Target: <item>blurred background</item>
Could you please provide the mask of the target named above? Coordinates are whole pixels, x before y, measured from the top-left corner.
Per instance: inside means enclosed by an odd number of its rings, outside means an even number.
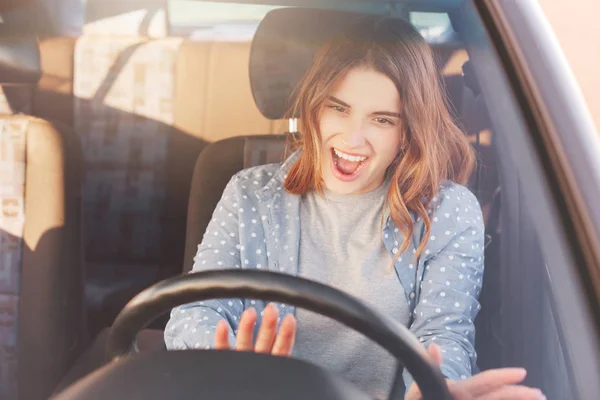
[[[554,31],[562,48],[566,55],[579,83],[595,121],[596,128],[600,133],[600,25],[597,20],[600,13],[600,0],[573,0],[569,1],[557,0],[538,0]]]
[[[600,14],[600,0],[538,0],[552,27],[557,36],[561,46],[566,55],[580,85],[593,116],[597,130],[600,131],[600,26],[597,19]],[[53,19],[60,19],[60,25],[67,29],[71,29],[73,34],[78,34],[83,22],[84,5],[87,0],[41,0],[47,4],[49,13]],[[190,0],[170,1],[171,6],[169,11],[172,17],[182,22],[195,16],[188,11],[195,6]],[[255,6],[257,18],[261,18],[267,10],[264,10],[265,6]],[[73,3],[68,15],[64,13],[60,14],[60,10],[67,10],[64,6],[65,2]],[[73,11],[78,8],[82,11],[79,15]],[[24,0],[5,0],[17,3]],[[219,13],[227,11],[220,7]],[[248,15],[249,10],[245,10],[245,16]],[[60,3],[64,7],[55,7]],[[72,23],[67,23],[70,18]]]

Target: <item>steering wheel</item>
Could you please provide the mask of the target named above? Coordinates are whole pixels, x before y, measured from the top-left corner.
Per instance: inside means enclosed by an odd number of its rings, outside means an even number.
[[[208,299],[225,298],[248,298],[283,303],[304,308],[335,320],[361,333],[385,349],[407,368],[419,386],[424,400],[452,400],[445,380],[439,369],[417,338],[403,325],[380,313],[356,298],[323,284],[285,274],[258,270],[213,270],[179,276],[158,283],[144,290],[129,302],[117,317],[109,333],[107,345],[107,357],[111,362],[75,383],[57,396],[55,400],[96,399],[146,399],[183,398],[231,400],[272,400],[320,399],[368,400],[369,396],[335,374],[302,360],[245,352],[206,350],[137,352],[136,334],[159,316],[179,305]],[[403,399],[401,368],[398,364],[389,399]]]

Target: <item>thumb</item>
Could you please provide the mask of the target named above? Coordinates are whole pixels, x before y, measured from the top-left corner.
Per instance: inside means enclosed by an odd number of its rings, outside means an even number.
[[[428,351],[438,366],[442,365],[442,354],[441,350],[439,346],[435,344],[430,344],[428,348]]]

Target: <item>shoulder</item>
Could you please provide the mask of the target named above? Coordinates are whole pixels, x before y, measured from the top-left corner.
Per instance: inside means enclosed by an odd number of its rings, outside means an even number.
[[[268,164],[244,169],[235,174],[232,179],[239,184],[248,181],[257,188],[265,187],[272,179],[278,175],[281,169],[282,163],[277,163],[273,164]]]
[[[484,222],[479,202],[475,196],[467,187],[454,183],[444,183],[430,204],[429,213],[431,224],[431,230],[428,238],[423,262],[437,262],[441,260],[445,263],[443,267],[451,266],[457,263],[461,267],[468,267],[479,273],[483,268],[483,263],[485,232]],[[425,233],[424,226],[420,232]],[[424,240],[423,235],[419,239]]]
[[[470,228],[474,228],[483,230],[483,220],[481,207],[475,195],[465,186],[452,182],[446,181],[441,186],[437,193],[433,198],[429,206],[429,211],[432,221],[432,232],[447,234],[447,232],[456,233],[459,231],[464,231]]]
[[[223,196],[223,200],[234,199],[243,203],[254,202],[258,200],[263,196],[265,191],[270,193],[278,187],[283,186],[280,176],[282,174],[281,163],[269,164],[243,169],[232,176],[225,189]]]
[[[430,208],[434,210],[443,210],[444,212],[453,211],[458,214],[463,209],[469,210],[480,211],[480,205],[475,195],[466,187],[457,183],[449,181],[445,181],[441,185],[436,195],[432,200]]]
[[[258,190],[269,193],[273,193],[282,189],[284,181],[291,166],[296,162],[300,154],[300,151],[296,151],[288,157],[285,161],[278,163],[274,163],[261,165],[244,169],[234,175],[230,183],[246,191],[255,192]]]

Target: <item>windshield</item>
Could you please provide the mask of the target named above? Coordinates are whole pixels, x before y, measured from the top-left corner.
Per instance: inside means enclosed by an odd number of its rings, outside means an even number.
[[[64,136],[65,155],[51,165],[66,165],[52,197],[68,218],[53,209],[44,213],[59,217],[39,235],[62,229],[82,242],[60,281],[37,279],[41,304],[70,304],[69,312],[89,318],[84,330],[95,338],[112,325],[117,314],[135,294],[162,279],[209,268],[252,268],[306,277],[346,291],[394,317],[424,343],[441,345],[445,375],[459,381],[484,370],[513,366],[527,368],[525,384],[540,388],[551,399],[578,399],[571,349],[575,344],[565,321],[583,315],[578,310],[566,316],[557,310],[563,284],[555,271],[568,272],[571,263],[554,255],[571,240],[560,223],[552,184],[543,172],[540,156],[546,156],[524,115],[525,100],[516,98],[513,84],[473,1],[310,1],[311,7],[288,0],[283,5],[184,0],[152,1],[46,0],[30,8],[2,15],[2,27],[39,41],[41,78],[38,83],[1,85],[0,108],[4,116],[33,116],[48,122],[51,134]],[[380,391],[394,370],[379,374],[371,365],[393,365],[340,325],[324,322],[284,304],[276,309],[298,317],[299,348],[308,359],[363,383],[376,382]],[[212,348],[217,327],[233,342],[243,311],[253,308],[259,319],[267,304],[254,299],[233,299],[203,304],[191,303],[152,324],[161,346],[180,349]],[[17,319],[11,315],[10,324],[0,325],[0,352],[17,356]],[[52,253],[22,232],[8,236],[5,243],[18,241],[26,252]],[[388,39],[376,44],[363,40],[364,30],[344,31],[361,23],[372,31],[381,28]],[[69,349],[25,325],[28,336],[45,340],[43,348]],[[11,313],[20,295],[20,279],[11,280]],[[59,360],[75,360],[86,349],[78,348]],[[47,372],[49,376],[67,376],[67,361],[63,369]],[[338,335],[339,341],[325,342],[320,332]],[[331,40],[346,31],[348,42]],[[359,369],[363,354],[369,361]],[[25,220],[46,223],[36,216]]]

